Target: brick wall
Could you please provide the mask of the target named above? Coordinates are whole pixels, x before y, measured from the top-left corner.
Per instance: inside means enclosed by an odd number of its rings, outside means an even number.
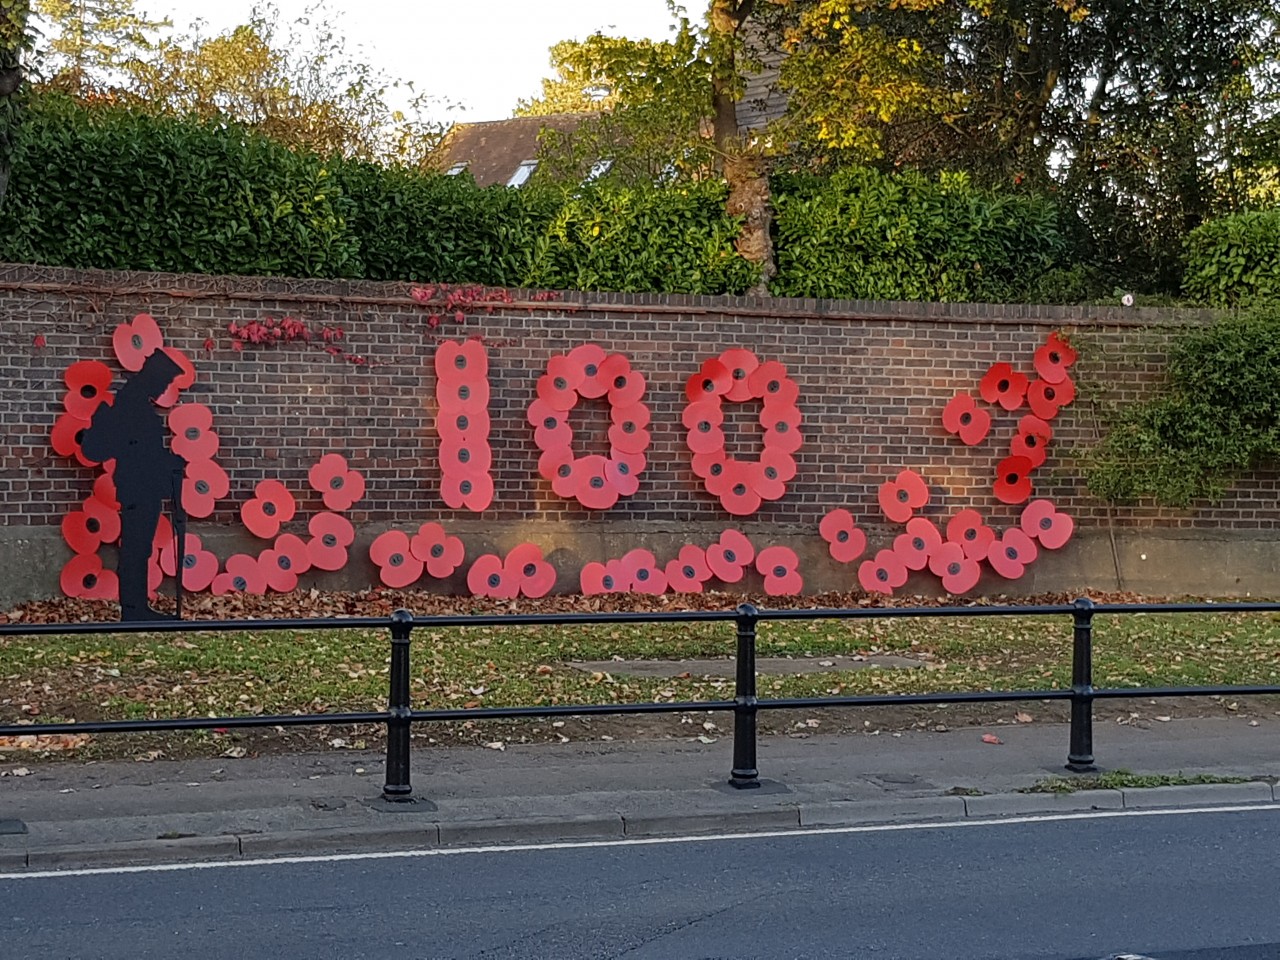
[[[1074,459],[1098,437],[1097,403],[1130,401],[1144,394],[1159,375],[1164,340],[1176,326],[1207,320],[1202,313],[1123,309],[805,301],[761,302],[745,298],[567,294],[561,302],[501,309],[440,330],[455,336],[480,334],[490,343],[495,503],[480,519],[521,526],[578,521],[599,532],[655,526],[717,529],[732,522],[692,473],[680,421],[685,380],[707,358],[736,345],[784,362],[801,389],[805,444],[797,455],[799,471],[783,501],[763,505],[752,524],[813,529],[826,510],[843,505],[875,529],[877,485],[904,467],[916,468],[935,486],[935,515],[974,505],[1002,526],[1018,515],[991,495],[991,477],[1022,412],[996,415],[990,441],[967,449],[941,429],[939,411],[956,389],[972,389],[991,362],[1005,360],[1030,373],[1032,352],[1051,330],[1065,329],[1082,348],[1075,374],[1083,396],[1057,418],[1049,461],[1035,473],[1035,495],[1051,497],[1076,517],[1083,530],[1106,525],[1198,529],[1259,535],[1280,528],[1280,475],[1245,476],[1223,503],[1186,511],[1108,508],[1085,491]],[[168,341],[196,358],[199,378],[189,397],[211,406],[222,442],[219,460],[232,477],[232,494],[203,526],[238,524],[237,508],[261,478],[280,477],[302,495],[304,509],[321,507],[306,487],[305,470],[323,452],[342,451],[368,478],[368,496],[349,516],[362,529],[462,518],[441,502],[432,423],[434,336],[405,285],[195,277],[11,266],[0,268],[0,306],[3,310],[0,479],[5,525],[53,526],[87,494],[93,474],[52,454],[48,431],[61,410],[61,372],[76,358],[110,358],[111,329],[142,310],[156,316]],[[640,492],[602,514],[557,498],[536,473],[538,451],[523,415],[548,357],[588,340],[625,353],[648,380],[652,442]],[[231,351],[227,324],[287,315],[346,330],[348,347],[381,365],[358,368],[303,344]],[[590,400],[571,416],[581,452],[604,452],[605,404]],[[759,444],[754,405],[730,405],[729,451],[748,456]]]

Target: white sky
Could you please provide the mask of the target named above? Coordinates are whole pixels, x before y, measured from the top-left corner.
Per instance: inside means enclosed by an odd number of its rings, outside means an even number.
[[[335,25],[344,29],[350,46],[360,48],[365,60],[382,68],[391,78],[412,81],[416,89],[463,108],[436,112],[434,119],[449,121],[482,121],[509,117],[518,100],[539,93],[541,78],[550,74],[549,47],[561,39],[584,38],[596,31],[636,38],[666,38],[671,20],[665,0],[326,0]],[[212,34],[246,21],[254,0],[137,0],[137,9],[156,19],[170,17],[177,32],[183,33],[197,17],[208,25],[201,32]],[[299,17],[316,0],[274,0],[283,25]]]

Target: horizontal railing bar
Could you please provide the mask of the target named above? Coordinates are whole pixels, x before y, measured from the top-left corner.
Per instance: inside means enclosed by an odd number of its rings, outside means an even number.
[[[66,723],[42,723],[22,725],[0,725],[0,736],[25,736],[38,735],[183,731],[187,730],[284,726],[304,726],[375,723],[384,723],[390,718],[387,712],[333,714],[306,714],[209,718],[176,718],[140,720],[101,721]]]
[[[465,719],[524,718],[563,716],[576,716],[673,713],[707,711],[729,711],[734,709],[736,703],[731,700],[718,701],[666,702],[646,702],[630,704],[561,705],[539,707],[498,707],[461,710],[435,710],[413,711],[410,718],[414,721],[447,721]]]
[[[758,709],[780,709],[819,708],[849,706],[879,706],[949,704],[979,702],[1012,702],[1046,700],[1066,700],[1072,698],[1072,691],[1068,689],[1037,691],[1000,691],[839,696],[812,698],[792,698],[762,699],[757,702]]]
[[[1220,685],[1201,687],[1139,688],[1116,688],[1094,689],[1090,695],[1095,699],[1120,699],[1133,697],[1144,698],[1153,698],[1191,696],[1264,696],[1269,695],[1280,696],[1280,686],[1243,686]]]

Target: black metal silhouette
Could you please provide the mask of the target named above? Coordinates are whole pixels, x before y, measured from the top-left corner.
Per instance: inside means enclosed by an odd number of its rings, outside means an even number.
[[[148,605],[148,565],[164,499],[173,503],[175,532],[181,532],[184,518],[180,504],[182,478],[187,461],[168,448],[164,417],[154,403],[182,371],[182,367],[165,353],[158,350],[147,358],[142,368],[115,391],[113,403],[99,405],[82,437],[81,446],[86,456],[103,463],[115,459],[113,477],[121,510],[121,536],[117,565],[122,622],[172,619]],[[181,553],[176,567],[181,571]]]

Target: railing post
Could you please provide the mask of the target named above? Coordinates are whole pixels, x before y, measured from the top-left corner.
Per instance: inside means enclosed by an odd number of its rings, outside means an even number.
[[[732,786],[741,789],[760,787],[757,766],[757,742],[756,633],[759,611],[753,604],[742,604],[736,610],[737,635],[733,765],[730,782]]]
[[[1072,684],[1070,741],[1067,769],[1074,772],[1087,772],[1096,770],[1093,753],[1093,703],[1092,656],[1094,603],[1087,598],[1080,598],[1073,602],[1074,612]]]
[[[414,617],[410,611],[401,609],[394,612],[391,618],[391,656],[388,704],[386,774],[382,795],[386,801],[411,801],[410,754],[411,711],[410,692],[410,643]]]

